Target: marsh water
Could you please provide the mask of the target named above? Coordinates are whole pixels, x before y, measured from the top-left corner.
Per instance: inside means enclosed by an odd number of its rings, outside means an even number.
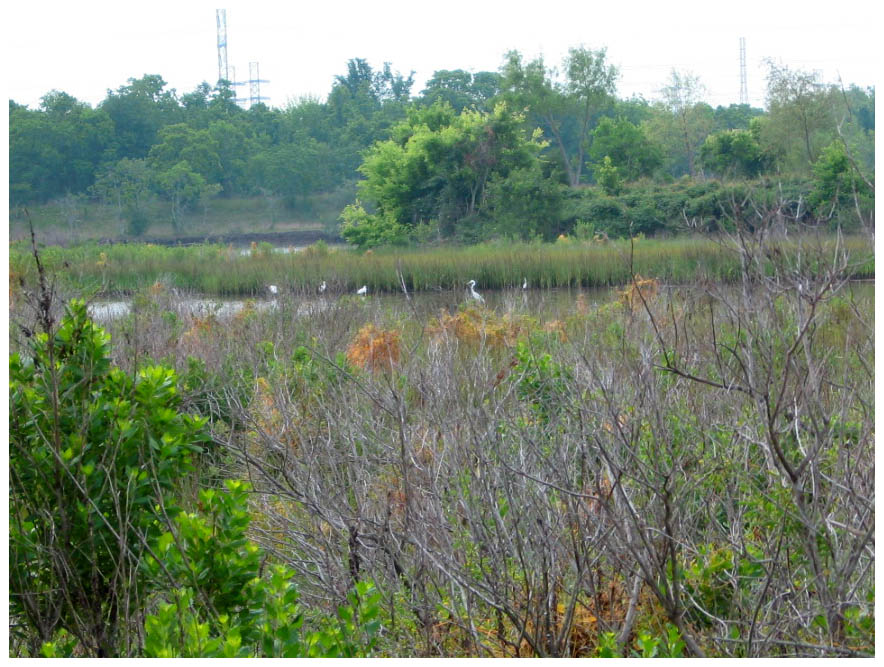
[[[475,302],[468,289],[429,291],[406,295],[399,293],[369,294],[363,297],[352,294],[328,294],[324,295],[289,293],[283,291],[274,297],[250,298],[223,298],[197,294],[169,295],[168,308],[180,314],[200,317],[213,316],[221,321],[231,318],[248,306],[258,311],[285,309],[296,315],[307,315],[325,310],[342,300],[351,300],[377,308],[394,310],[409,309],[424,315],[444,310],[453,311],[462,305]],[[573,313],[578,306],[591,306],[609,301],[618,297],[620,288],[609,287],[589,289],[574,288],[482,290],[481,294],[487,307],[502,313],[515,311],[533,313],[545,319],[558,319]],[[95,300],[88,305],[90,314],[97,322],[108,322],[129,314],[137,306],[132,298],[111,300]],[[855,281],[845,288],[857,298],[872,303],[874,299],[874,281]],[[699,288],[695,286],[665,285],[660,288],[661,296],[697,294]]]
[[[413,308],[420,313],[429,313],[441,310],[452,310],[474,301],[468,289],[421,292],[407,295],[400,293],[369,294],[364,297],[352,294],[307,295],[282,292],[274,297],[250,298],[225,298],[194,294],[171,297],[168,305],[178,313],[203,317],[211,315],[220,320],[231,318],[248,306],[259,311],[286,308],[304,315],[327,309],[341,300],[352,300],[383,309]],[[481,293],[487,307],[503,312],[516,310],[543,313],[547,316],[554,317],[572,312],[579,300],[588,305],[604,302],[617,296],[613,288],[595,289],[564,289],[488,290]],[[131,298],[110,300],[96,300],[87,305],[91,315],[97,322],[108,322],[131,313],[137,306]]]

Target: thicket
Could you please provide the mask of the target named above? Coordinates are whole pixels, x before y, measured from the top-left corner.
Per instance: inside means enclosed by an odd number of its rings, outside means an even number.
[[[494,310],[473,305],[431,312],[403,296],[398,308],[369,299],[329,298],[304,310],[299,296],[281,292],[275,309],[246,308],[229,320],[193,314],[164,286],[144,295],[144,306],[111,323],[114,365],[137,386],[155,362],[178,370],[179,412],[199,410],[211,437],[211,471],[194,459],[197,487],[213,479],[250,480],[248,496],[237,482],[200,491],[177,482],[174,495],[185,511],[162,520],[144,576],[157,577],[156,564],[165,563],[178,585],[157,593],[143,626],[145,655],[179,650],[274,654],[263,627],[284,638],[293,581],[303,609],[333,615],[316,632],[331,628],[357,647],[373,646],[358,634],[376,629],[373,656],[588,656],[592,655],[853,656],[874,655],[874,333],[871,297],[849,282],[872,251],[846,248],[839,237],[788,234],[797,251],[785,253],[776,210],[759,207],[750,224],[735,215],[723,243],[739,259],[736,282],[701,281],[673,290],[625,262],[630,279],[598,305],[577,297],[569,310],[552,318],[517,295]],[[49,452],[61,470],[85,481],[81,467],[66,466],[44,427],[12,439],[11,450]],[[46,410],[32,410],[21,371],[16,368],[9,398],[19,424],[46,418]],[[371,580],[379,599],[334,614],[327,607]],[[48,387],[54,366],[17,335],[12,348],[27,350]],[[48,654],[64,643],[27,625],[24,639]],[[367,607],[376,609],[379,628],[339,629]],[[262,566],[248,539],[259,545],[268,560],[259,584],[236,587]],[[29,488],[13,485],[11,516],[22,516]],[[66,511],[84,513],[85,494],[76,486]],[[242,611],[253,603],[266,622],[249,628]],[[211,587],[193,586],[187,574],[209,568]],[[43,527],[54,513],[28,512]],[[43,550],[35,539],[18,548]],[[275,574],[271,562],[295,573]],[[210,614],[202,590],[219,613]]]
[[[167,366],[144,364],[127,373],[110,361],[110,337],[89,319],[83,301],[71,300],[60,323],[55,321],[52,292],[41,269],[39,290],[35,292],[36,325],[25,329],[26,349],[10,355],[10,488],[9,597],[11,655],[57,657],[353,656],[370,654],[377,625],[377,597],[369,583],[356,582],[348,600],[342,599],[337,614],[310,610],[300,605],[292,571],[271,558],[249,535],[248,483],[229,479],[222,484],[208,470],[214,449],[206,418],[182,412],[177,373]]]

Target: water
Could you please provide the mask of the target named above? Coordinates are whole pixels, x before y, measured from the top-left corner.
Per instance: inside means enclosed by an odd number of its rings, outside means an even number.
[[[222,298],[203,296],[192,296],[170,300],[170,309],[184,315],[203,317],[210,315],[221,321],[232,318],[249,304],[259,312],[271,310],[290,304],[298,315],[306,315],[330,308],[340,300],[345,299],[384,309],[412,309],[423,315],[441,310],[454,310],[463,304],[473,303],[467,289],[422,292],[406,296],[400,293],[360,296],[353,294],[337,294],[318,296],[307,296],[283,293],[274,298]],[[584,289],[510,290],[488,290],[481,292],[487,307],[501,313],[514,311],[540,313],[552,318],[562,317],[574,311],[581,294],[584,303],[590,305],[614,298],[612,289]],[[87,306],[91,317],[98,322],[109,322],[132,313],[132,299],[94,301]]]
[[[220,321],[228,320],[244,309],[247,304],[260,312],[286,307],[299,316],[320,312],[332,307],[342,299],[380,309],[409,310],[422,317],[444,310],[453,311],[465,304],[474,303],[467,288],[461,290],[447,290],[420,292],[406,296],[400,293],[359,296],[352,294],[334,294],[318,296],[283,293],[274,298],[223,298],[195,295],[171,299],[169,307],[180,315],[199,317],[213,316]],[[486,306],[498,313],[516,312],[532,314],[543,319],[562,319],[574,313],[579,302],[588,307],[618,298],[618,290],[613,288],[580,289],[558,288],[554,289],[527,289],[481,290]],[[132,301],[127,299],[98,301],[91,303],[88,308],[91,315],[97,322],[109,322],[129,314],[132,309]],[[857,281],[848,286],[847,291],[860,298],[873,300],[874,282]],[[660,296],[677,295],[687,296],[699,288],[682,286],[661,286]]]

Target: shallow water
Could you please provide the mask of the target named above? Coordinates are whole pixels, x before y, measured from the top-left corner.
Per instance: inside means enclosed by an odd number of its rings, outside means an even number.
[[[298,315],[305,315],[326,310],[342,299],[354,300],[380,309],[412,310],[422,316],[443,310],[454,311],[461,305],[474,302],[467,288],[460,290],[429,291],[406,295],[400,293],[360,296],[353,294],[335,294],[319,296],[282,293],[273,298],[224,298],[194,295],[172,299],[171,306],[180,314],[202,317],[212,315],[222,321],[238,314],[249,302],[258,312],[284,307],[289,308]],[[545,319],[560,319],[574,313],[580,300],[584,306],[591,306],[618,298],[618,288],[581,289],[577,288],[557,288],[553,289],[513,289],[481,291],[486,306],[501,314],[515,311],[532,314]],[[108,322],[129,314],[133,308],[131,299],[94,301],[87,306],[91,315],[98,322]],[[873,299],[875,282],[857,281],[847,287],[858,297]],[[686,296],[701,289],[695,286],[661,286],[661,296],[676,295]]]
[[[240,312],[249,303],[259,311],[293,305],[296,314],[303,315],[327,309],[341,299],[355,300],[381,308],[414,309],[422,313],[454,309],[473,300],[467,289],[426,292],[411,294],[388,294],[360,296],[350,295],[307,296],[283,293],[274,298],[221,298],[195,295],[172,300],[171,304],[177,312],[203,317],[213,315],[220,320],[228,319]],[[610,289],[583,290],[579,289],[511,290],[482,291],[486,306],[502,313],[516,310],[543,313],[547,317],[558,317],[574,311],[581,294],[584,302],[589,305],[614,298],[614,291]],[[131,299],[97,300],[88,305],[89,314],[98,322],[108,322],[129,314],[133,307]]]

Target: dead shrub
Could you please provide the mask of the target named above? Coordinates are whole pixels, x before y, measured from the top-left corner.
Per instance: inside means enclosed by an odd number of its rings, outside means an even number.
[[[619,292],[620,300],[633,311],[643,308],[643,303],[649,303],[654,300],[657,295],[659,288],[659,280],[652,278],[644,279],[637,273],[632,283],[624,290]]]
[[[527,331],[526,323],[522,319],[514,317],[509,313],[499,317],[491,311],[470,306],[453,315],[443,311],[438,317],[427,324],[427,333],[436,339],[454,336],[460,342],[475,344],[482,341],[492,347],[513,347],[520,336],[524,335]]]
[[[346,357],[349,363],[358,368],[376,371],[382,370],[389,371],[399,363],[401,351],[400,333],[395,330],[378,329],[374,324],[367,324],[359,330],[356,336],[347,348]]]

